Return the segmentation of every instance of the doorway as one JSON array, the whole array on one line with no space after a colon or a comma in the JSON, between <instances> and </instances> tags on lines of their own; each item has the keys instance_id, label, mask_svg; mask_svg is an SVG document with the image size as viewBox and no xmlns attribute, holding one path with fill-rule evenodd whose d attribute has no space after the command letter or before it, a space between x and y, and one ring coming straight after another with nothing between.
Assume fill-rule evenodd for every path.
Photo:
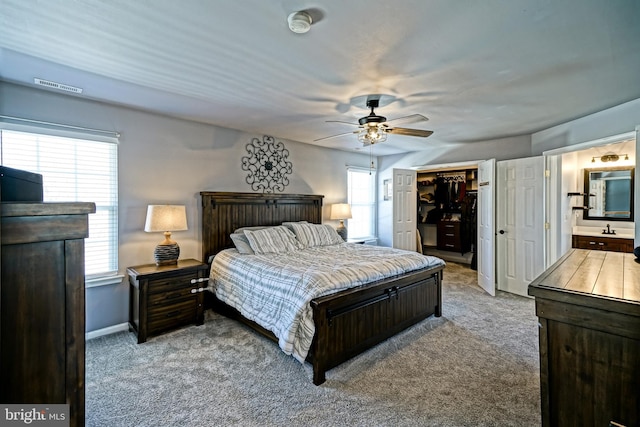
<instances>
[{"instance_id":1,"label":"doorway","mask_svg":"<svg viewBox=\"0 0 640 427\"><path fill-rule=\"evenodd\" d=\"M545 152L547 167L550 172L547 195L547 222L549 226L547 233L547 266L551 265L573 247L573 236L593 230L602 230L608 224L614 224L618 236L633 239L636 233L634 217L627 221L612 221L605 219L590 219L583 209L598 202L589 196L585 199L584 183L585 169L602 169L635 167L637 147L636 131L613 136ZM619 157L611 162L612 154Z\"/></svg>"},{"instance_id":2,"label":"doorway","mask_svg":"<svg viewBox=\"0 0 640 427\"><path fill-rule=\"evenodd\" d=\"M478 190L477 167L471 167L462 169L438 169L418 170L416 179L418 198L417 206L418 230L422 253L439 257L445 260L469 265L473 270L477 269L476 250L477 246L477 194Z\"/></svg>"}]
</instances>

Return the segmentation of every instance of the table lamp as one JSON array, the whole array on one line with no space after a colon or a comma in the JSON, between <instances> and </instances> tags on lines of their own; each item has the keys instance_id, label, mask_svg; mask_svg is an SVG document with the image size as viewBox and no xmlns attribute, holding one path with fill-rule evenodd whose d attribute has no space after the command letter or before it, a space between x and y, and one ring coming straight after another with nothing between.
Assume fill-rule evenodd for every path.
<instances>
[{"instance_id":1,"label":"table lamp","mask_svg":"<svg viewBox=\"0 0 640 427\"><path fill-rule=\"evenodd\" d=\"M344 224L344 219L351 219L352 217L350 205L346 203L331 204L330 219L340 221L339 225L336 230L343 240L347 240L348 233L347 229Z\"/></svg>"},{"instance_id":2,"label":"table lamp","mask_svg":"<svg viewBox=\"0 0 640 427\"><path fill-rule=\"evenodd\" d=\"M164 232L165 239L157 245L154 251L154 257L157 265L167 265L176 264L180 253L180 249L177 243L170 239L172 231L182 231L187 230L186 209L184 205L149 205L147 211L145 226L144 231L149 232Z\"/></svg>"}]
</instances>

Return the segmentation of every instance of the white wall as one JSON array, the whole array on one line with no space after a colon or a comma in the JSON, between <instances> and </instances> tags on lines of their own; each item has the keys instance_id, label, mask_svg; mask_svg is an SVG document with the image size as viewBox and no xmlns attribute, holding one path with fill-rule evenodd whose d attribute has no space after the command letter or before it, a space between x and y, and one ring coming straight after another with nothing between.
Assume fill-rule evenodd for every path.
<instances>
[{"instance_id":1,"label":"white wall","mask_svg":"<svg viewBox=\"0 0 640 427\"><path fill-rule=\"evenodd\" d=\"M50 122L121 132L119 151L119 271L125 275L127 266L153 262L153 249L163 236L143 232L147 204L159 203L186 204L189 230L173 233L173 237L181 246L181 258L201 258L201 215L199 191L230 191L253 192L245 180L247 173L241 169L241 158L247 155L245 148L252 138L261 136L87 100L77 97L0 82L0 114ZM330 203L347 201L346 165L369 167L369 155L338 151L280 139L290 153L289 159L293 164L293 172L285 193L324 194L324 217L328 219ZM122 284L87 289L87 332L128 322L128 285L126 279Z\"/></svg>"},{"instance_id":2,"label":"white wall","mask_svg":"<svg viewBox=\"0 0 640 427\"><path fill-rule=\"evenodd\" d=\"M568 122L531 134L531 149L532 155L539 155L546 151L578 144L628 132L634 131L636 126L640 124L640 98L569 122Z\"/></svg>"},{"instance_id":3,"label":"white wall","mask_svg":"<svg viewBox=\"0 0 640 427\"><path fill-rule=\"evenodd\" d=\"M538 155L550 150L561 148L635 131L640 124L640 98L575 120L532 134L532 155ZM634 188L635 207L634 212L635 216L634 223L640 218L640 177L636 173ZM640 245L640 227L635 227L635 246ZM637 165L640 152L637 148L640 144L640 140L636 137L635 164Z\"/></svg>"}]
</instances>

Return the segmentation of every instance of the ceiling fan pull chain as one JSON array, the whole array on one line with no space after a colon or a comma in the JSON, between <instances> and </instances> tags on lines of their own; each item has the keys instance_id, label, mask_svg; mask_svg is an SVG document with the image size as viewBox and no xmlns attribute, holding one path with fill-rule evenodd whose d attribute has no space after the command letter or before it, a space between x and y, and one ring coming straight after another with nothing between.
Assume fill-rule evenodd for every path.
<instances>
[{"instance_id":1,"label":"ceiling fan pull chain","mask_svg":"<svg viewBox=\"0 0 640 427\"><path fill-rule=\"evenodd\" d=\"M370 144L369 146L370 156L370 166L369 175L373 174L372 173L372 169L374 169L374 165L372 157L372 145L374 144Z\"/></svg>"}]
</instances>

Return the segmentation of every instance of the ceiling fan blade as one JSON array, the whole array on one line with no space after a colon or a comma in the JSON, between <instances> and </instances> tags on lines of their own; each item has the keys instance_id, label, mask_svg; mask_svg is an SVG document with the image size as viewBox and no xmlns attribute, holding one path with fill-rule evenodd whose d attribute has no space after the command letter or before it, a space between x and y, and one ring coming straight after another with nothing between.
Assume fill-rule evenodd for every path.
<instances>
[{"instance_id":1,"label":"ceiling fan blade","mask_svg":"<svg viewBox=\"0 0 640 427\"><path fill-rule=\"evenodd\" d=\"M355 126L361 126L357 123L350 122L335 120L327 120L326 123L338 123L350 125Z\"/></svg>"},{"instance_id":2,"label":"ceiling fan blade","mask_svg":"<svg viewBox=\"0 0 640 427\"><path fill-rule=\"evenodd\" d=\"M314 142L317 142L330 139L344 136L349 135L355 134L359 132L359 130L355 131L354 131L343 133L330 136L317 139L314 140Z\"/></svg>"},{"instance_id":3,"label":"ceiling fan blade","mask_svg":"<svg viewBox=\"0 0 640 427\"><path fill-rule=\"evenodd\" d=\"M408 136L427 137L433 134L433 131L416 129L402 128L394 127L396 128L388 128L384 130L388 133Z\"/></svg>"},{"instance_id":4,"label":"ceiling fan blade","mask_svg":"<svg viewBox=\"0 0 640 427\"><path fill-rule=\"evenodd\" d=\"M430 120L427 117L420 114L413 114L411 115L405 116L389 120L386 122L392 124L403 123L416 123Z\"/></svg>"}]
</instances>

